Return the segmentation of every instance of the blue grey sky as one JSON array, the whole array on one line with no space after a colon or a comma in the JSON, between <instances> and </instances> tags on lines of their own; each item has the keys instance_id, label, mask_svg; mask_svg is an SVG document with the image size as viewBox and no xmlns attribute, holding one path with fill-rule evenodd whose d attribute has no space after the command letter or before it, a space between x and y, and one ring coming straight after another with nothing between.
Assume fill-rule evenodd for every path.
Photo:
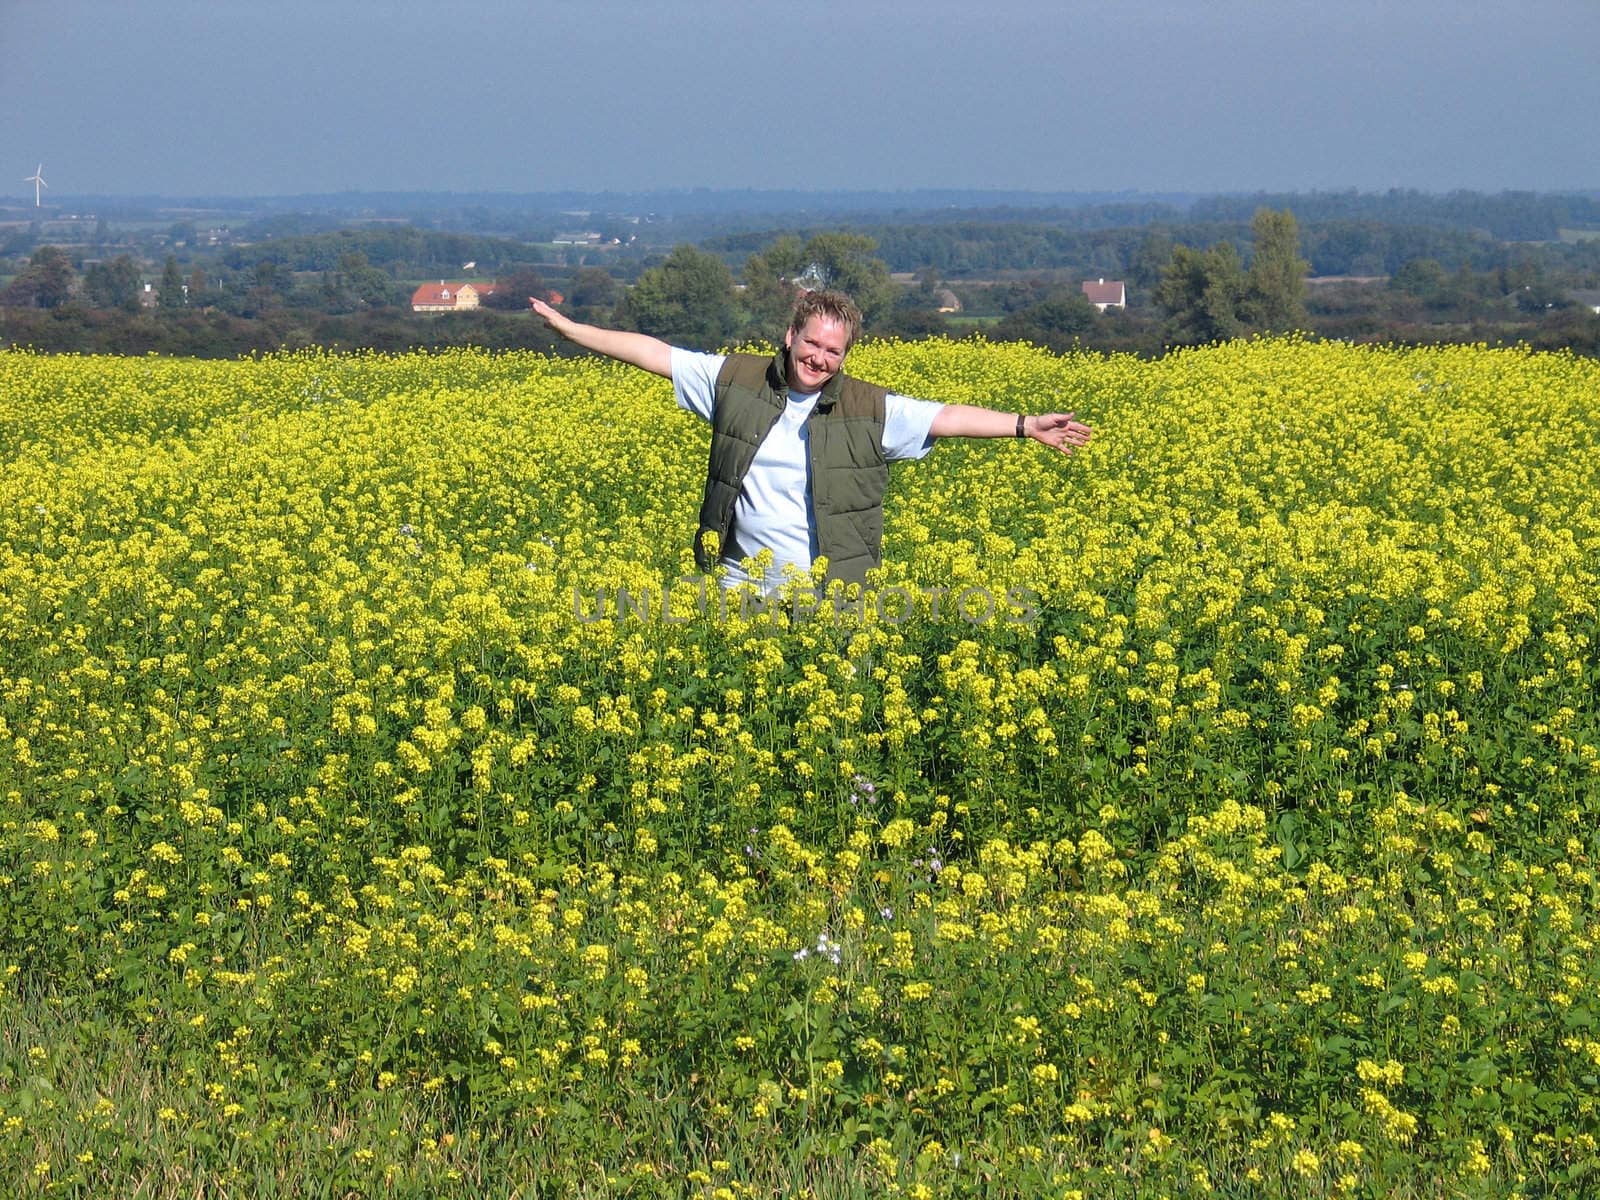
<instances>
[{"instance_id":1,"label":"blue grey sky","mask_svg":"<svg viewBox=\"0 0 1600 1200\"><path fill-rule=\"evenodd\" d=\"M542 192L704 188L835 189L1001 188L1048 191L1573 190L1600 186L1600 0L991 0L471 0L0 0L0 198L34 199L26 178L42 162L49 198L82 195L244 196L360 191Z\"/></svg>"}]
</instances>

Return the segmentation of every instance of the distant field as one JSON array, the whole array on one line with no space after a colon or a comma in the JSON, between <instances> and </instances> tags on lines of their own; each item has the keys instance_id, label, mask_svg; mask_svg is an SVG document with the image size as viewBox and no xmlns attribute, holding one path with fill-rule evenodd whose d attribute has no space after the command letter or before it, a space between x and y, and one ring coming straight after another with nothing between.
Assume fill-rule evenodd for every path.
<instances>
[{"instance_id":1,"label":"distant field","mask_svg":"<svg viewBox=\"0 0 1600 1200\"><path fill-rule=\"evenodd\" d=\"M1573 243L1600 239L1600 229L1564 229L1559 230L1560 241L1564 243Z\"/></svg>"}]
</instances>

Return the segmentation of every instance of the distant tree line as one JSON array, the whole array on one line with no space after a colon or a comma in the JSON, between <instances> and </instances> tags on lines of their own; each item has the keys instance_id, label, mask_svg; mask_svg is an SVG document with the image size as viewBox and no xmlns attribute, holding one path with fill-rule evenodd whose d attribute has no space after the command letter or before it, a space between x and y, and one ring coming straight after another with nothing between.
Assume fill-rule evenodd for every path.
<instances>
[{"instance_id":1,"label":"distant tree line","mask_svg":"<svg viewBox=\"0 0 1600 1200\"><path fill-rule=\"evenodd\" d=\"M478 237L422 230L411 226L399 225L379 229L285 236L228 247L219 258L224 268L245 271L266 260L288 271L326 271L334 268L344 259L358 254L371 266L382 269L397 267L409 275L435 274L454 279L466 262L475 262L481 271L494 273L522 264L538 264L541 260L541 247L505 238Z\"/></svg>"},{"instance_id":2,"label":"distant tree line","mask_svg":"<svg viewBox=\"0 0 1600 1200\"><path fill-rule=\"evenodd\" d=\"M1142 354L1254 332L1293 329L1353 339L1523 341L1597 352L1595 322L1572 294L1600 287L1600 222L1591 202L1579 198L1426 198L1400 192L1383 198L1311 197L1323 220L1303 224L1292 210L1261 205L1236 221L1236 198L1194 205L1216 221L1160 224L1156 218L1179 210L1156 203L1042 211L1061 225L1022 220L1009 210L885 225L743 229L693 244L552 256L550 245L394 225L357 229L322 229L329 217L279 214L250 225L251 240L206 250L189 221L172 225L158 272L148 256L42 244L0 266L0 342L61 349L224 355L308 343L397 349L458 344L547 345L523 314L528 296L560 290L567 309L582 319L650 332L679 344L706 348L777 338L797 288L833 285L854 294L876 336L966 335ZM417 278L459 278L467 265L498 284L479 313L430 317L409 312ZM1563 240L1529 244L1501 241L1480 227L1392 223L1348 214L1366 208L1409 218L1556 221ZM1100 313L1083 296L1079 281L1098 277L1126 282L1129 307ZM1355 277L1348 284L1307 286L1307 276Z\"/></svg>"},{"instance_id":3,"label":"distant tree line","mask_svg":"<svg viewBox=\"0 0 1600 1200\"><path fill-rule=\"evenodd\" d=\"M1383 193L1317 192L1306 194L1257 194L1249 196L1210 196L1197 199L1188 210L1189 221L1238 222L1262 208L1291 208L1303 224L1312 226L1341 221L1415 227L1428 227L1483 234L1490 239L1507 242L1542 242L1559 240L1563 230L1600 228L1600 195L1509 192L1494 194L1458 191L1443 196L1398 189Z\"/></svg>"},{"instance_id":4,"label":"distant tree line","mask_svg":"<svg viewBox=\"0 0 1600 1200\"><path fill-rule=\"evenodd\" d=\"M1069 264L1087 275L1135 279L1142 285L1153 283L1153 272L1176 245L1201 250L1225 241L1247 247L1252 236L1248 215L1242 222L1191 223L1086 231L1020 222L866 226L850 230L873 241L892 272L916 272L932 268L953 280L1001 273L1051 270ZM1433 258L1449 268L1491 269L1519 257L1531 257L1554 268L1600 269L1600 239L1533 245L1510 245L1485 233L1365 220L1339 219L1300 225L1301 251L1315 276L1392 274L1412 259ZM703 248L729 257L753 252L778 237L808 237L815 231L787 229L762 233L751 232L708 240Z\"/></svg>"}]
</instances>

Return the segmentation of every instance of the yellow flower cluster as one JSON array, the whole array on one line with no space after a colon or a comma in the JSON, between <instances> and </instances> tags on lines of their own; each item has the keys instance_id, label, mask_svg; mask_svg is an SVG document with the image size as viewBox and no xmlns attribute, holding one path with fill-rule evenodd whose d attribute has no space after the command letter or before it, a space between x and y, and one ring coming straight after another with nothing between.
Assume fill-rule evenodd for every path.
<instances>
[{"instance_id":1,"label":"yellow flower cluster","mask_svg":"<svg viewBox=\"0 0 1600 1200\"><path fill-rule=\"evenodd\" d=\"M0 355L0 1012L17 1035L0 1048L0 1164L33 1187L115 1191L136 1143L226 1189L306 1164L303 1189L447 1194L473 1171L531 1172L574 1194L1192 1194L1420 1193L1451 1177L1503 1193L1593 1160L1600 979L1593 921L1600 800L1596 587L1600 580L1600 367L1575 357L1473 347L1401 351L1283 339L1218 346L1145 362L970 343L864 344L851 368L909 394L1016 410L1077 409L1097 438L1071 460L1029 443L953 442L893 476L877 592L909 601L741 607L689 578L707 434L672 408L668 385L614 365L519 354L279 355L227 364ZM89 1067L90 1034L123 1052L123 1071ZM811 1146L813 1179L767 1146Z\"/></svg>"}]
</instances>

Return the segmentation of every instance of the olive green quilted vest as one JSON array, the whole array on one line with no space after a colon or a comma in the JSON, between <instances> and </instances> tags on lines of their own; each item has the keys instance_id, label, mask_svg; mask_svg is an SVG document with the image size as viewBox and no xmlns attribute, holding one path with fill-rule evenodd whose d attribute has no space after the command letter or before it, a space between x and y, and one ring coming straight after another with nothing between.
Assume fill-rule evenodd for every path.
<instances>
[{"instance_id":1,"label":"olive green quilted vest","mask_svg":"<svg viewBox=\"0 0 1600 1200\"><path fill-rule=\"evenodd\" d=\"M807 422L812 507L820 554L828 558L828 578L862 583L867 571L880 565L883 522L882 502L889 476L882 449L886 389L838 374L824 388ZM769 359L749 354L729 354L717 378L708 474L695 545L697 563L701 571L711 571L715 561L706 544L706 534L716 533L725 554L729 545L735 502L756 452L788 404L784 351Z\"/></svg>"}]
</instances>

